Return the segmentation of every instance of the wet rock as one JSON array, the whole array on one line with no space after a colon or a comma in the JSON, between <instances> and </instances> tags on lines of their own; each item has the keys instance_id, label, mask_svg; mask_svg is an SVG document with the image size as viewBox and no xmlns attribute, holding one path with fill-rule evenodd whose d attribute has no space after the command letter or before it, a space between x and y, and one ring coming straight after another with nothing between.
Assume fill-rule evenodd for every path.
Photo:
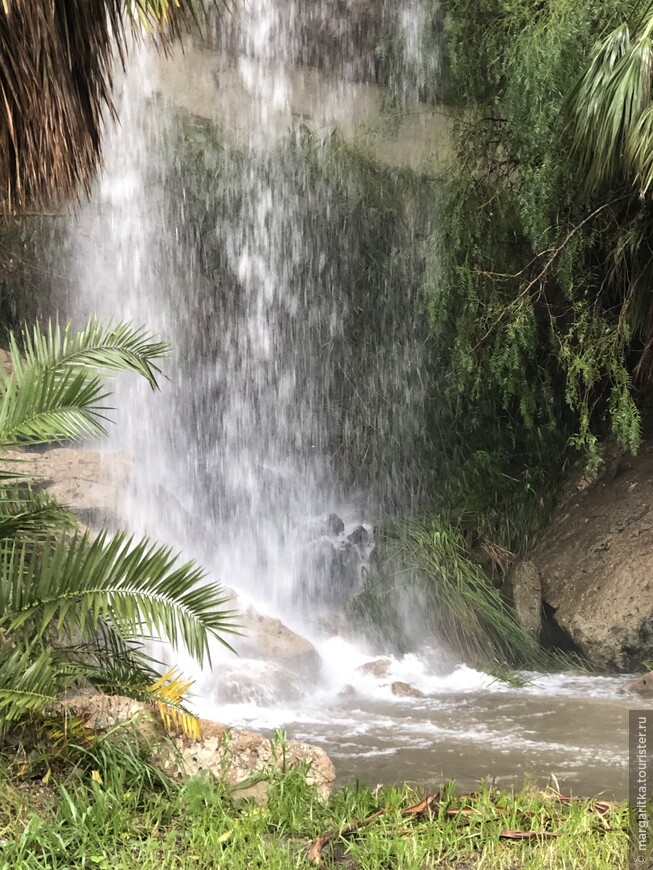
<instances>
[{"instance_id":1,"label":"wet rock","mask_svg":"<svg viewBox=\"0 0 653 870\"><path fill-rule=\"evenodd\" d=\"M523 560L516 563L509 572L506 579L506 583L519 625L536 640L540 638L542 601L540 573L533 561Z\"/></svg>"},{"instance_id":2,"label":"wet rock","mask_svg":"<svg viewBox=\"0 0 653 870\"><path fill-rule=\"evenodd\" d=\"M337 536L343 533L345 528L345 524L337 514L333 513L328 516L326 523L327 530L330 535Z\"/></svg>"},{"instance_id":3,"label":"wet rock","mask_svg":"<svg viewBox=\"0 0 653 870\"><path fill-rule=\"evenodd\" d=\"M636 694L643 697L653 697L653 670L625 683L618 691L619 694Z\"/></svg>"},{"instance_id":4,"label":"wet rock","mask_svg":"<svg viewBox=\"0 0 653 870\"><path fill-rule=\"evenodd\" d=\"M334 542L325 538L313 542L307 547L305 561L306 565L302 592L308 601L318 601L331 606L341 606L345 604L360 585L360 573L362 558L359 550L346 540Z\"/></svg>"},{"instance_id":5,"label":"wet rock","mask_svg":"<svg viewBox=\"0 0 653 870\"><path fill-rule=\"evenodd\" d=\"M421 698L425 697L424 693L407 683L399 681L396 681L391 684L391 690L394 695L401 697L406 697Z\"/></svg>"},{"instance_id":6,"label":"wet rock","mask_svg":"<svg viewBox=\"0 0 653 870\"><path fill-rule=\"evenodd\" d=\"M321 668L321 660L318 652L310 641L291 630L281 620L259 614L253 608L249 608L242 616L241 621L243 637L236 639L231 643L240 654L280 664L292 672L311 679L317 677Z\"/></svg>"},{"instance_id":7,"label":"wet rock","mask_svg":"<svg viewBox=\"0 0 653 870\"><path fill-rule=\"evenodd\" d=\"M347 540L351 543L357 546L367 546L370 538L369 533L365 527L359 524L347 537Z\"/></svg>"},{"instance_id":8,"label":"wet rock","mask_svg":"<svg viewBox=\"0 0 653 870\"><path fill-rule=\"evenodd\" d=\"M216 675L214 685L219 703L252 703L258 706L271 706L280 701L298 701L302 696L301 678L287 668L270 661L240 660L233 665L221 664Z\"/></svg>"},{"instance_id":9,"label":"wet rock","mask_svg":"<svg viewBox=\"0 0 653 870\"><path fill-rule=\"evenodd\" d=\"M337 636L354 642L360 639L360 631L359 627L352 623L346 614L340 611L331 611L320 614L316 624L322 633L332 637Z\"/></svg>"},{"instance_id":10,"label":"wet rock","mask_svg":"<svg viewBox=\"0 0 653 870\"><path fill-rule=\"evenodd\" d=\"M364 664L358 667L357 670L366 675L367 675L379 678L385 677L388 675L392 662L391 658L379 658Z\"/></svg>"}]
</instances>

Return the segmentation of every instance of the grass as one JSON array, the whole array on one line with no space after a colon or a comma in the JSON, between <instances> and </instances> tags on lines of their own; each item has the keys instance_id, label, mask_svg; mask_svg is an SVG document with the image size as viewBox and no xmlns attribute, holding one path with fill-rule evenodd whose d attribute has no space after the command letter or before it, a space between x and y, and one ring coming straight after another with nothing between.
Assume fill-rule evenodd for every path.
<instances>
[{"instance_id":1,"label":"grass","mask_svg":"<svg viewBox=\"0 0 653 870\"><path fill-rule=\"evenodd\" d=\"M78 870L166 870L196 868L233 870L309 868L311 855L324 868L348 870L432 870L469 870L473 868L577 870L616 870L627 867L627 807L603 801L567 801L552 791L542 792L526 785L518 794L502 793L483 783L474 795L458 795L453 784L447 784L435 798L424 802L424 795L409 787L370 790L354 784L323 799L306 781L302 769L270 776L265 807L237 798L225 785L198 778L179 786L153 775L145 762L138 763L132 754L123 764L119 751L93 753L87 749L74 763L51 769L43 756L32 763L4 764L0 788L0 869L5 870ZM522 840L505 839L505 831L533 838Z\"/></svg>"}]
</instances>

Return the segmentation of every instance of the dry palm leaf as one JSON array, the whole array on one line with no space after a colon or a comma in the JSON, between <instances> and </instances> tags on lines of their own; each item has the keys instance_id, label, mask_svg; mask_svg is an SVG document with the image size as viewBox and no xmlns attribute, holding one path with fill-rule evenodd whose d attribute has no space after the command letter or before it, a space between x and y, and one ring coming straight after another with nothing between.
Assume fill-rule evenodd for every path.
<instances>
[{"instance_id":1,"label":"dry palm leaf","mask_svg":"<svg viewBox=\"0 0 653 870\"><path fill-rule=\"evenodd\" d=\"M6 0L0 2L0 207L6 214L30 208L43 208L88 191L100 161L103 116L115 114L111 97L115 56L124 64L130 33L155 32L163 45L168 38L175 37L196 20L205 5L198 0Z\"/></svg>"}]
</instances>

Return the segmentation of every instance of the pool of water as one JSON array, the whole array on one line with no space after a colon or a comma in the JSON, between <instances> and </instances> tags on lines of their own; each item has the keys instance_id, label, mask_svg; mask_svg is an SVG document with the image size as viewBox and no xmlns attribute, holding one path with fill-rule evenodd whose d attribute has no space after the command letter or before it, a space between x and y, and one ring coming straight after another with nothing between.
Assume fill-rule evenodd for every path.
<instances>
[{"instance_id":1,"label":"pool of water","mask_svg":"<svg viewBox=\"0 0 653 870\"><path fill-rule=\"evenodd\" d=\"M282 728L289 737L320 745L334 761L340 785L357 779L371 786L406 781L433 788L450 777L467 791L487 777L503 788L521 785L527 777L544 785L550 780L566 793L622 799L627 798L628 778L627 757L628 709L638 707L637 699L617 693L627 677L605 677L570 674L524 674L525 685L512 688L462 664L439 675L416 654L392 659L388 672L380 677L359 671L361 654L338 638L322 645L324 666L322 682L289 702L280 697L259 702L221 704L206 679L201 688L205 698L196 704L203 716L270 733ZM422 693L422 697L396 697L391 687L393 681L406 682ZM340 673L333 668L340 661Z\"/></svg>"}]
</instances>

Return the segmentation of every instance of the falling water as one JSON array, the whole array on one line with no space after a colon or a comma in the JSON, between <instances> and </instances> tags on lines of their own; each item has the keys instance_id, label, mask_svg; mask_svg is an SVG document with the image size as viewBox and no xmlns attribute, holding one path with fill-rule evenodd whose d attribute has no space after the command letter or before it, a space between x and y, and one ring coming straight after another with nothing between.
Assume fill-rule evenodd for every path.
<instances>
[{"instance_id":1,"label":"falling water","mask_svg":"<svg viewBox=\"0 0 653 870\"><path fill-rule=\"evenodd\" d=\"M165 60L146 48L134 52L119 95L120 124L107 130L105 169L93 200L71 219L66 255L71 280L65 312L81 323L90 316L141 323L169 338L174 351L159 395L128 378L117 383L117 421L108 446L133 457L132 489L105 522L155 536L200 559L210 573L236 594L251 634L263 624L247 608L278 618L316 646L322 665L305 674L250 636L240 643L241 658L220 654L216 670L197 675L197 709L215 718L267 728L286 727L294 735L325 744L344 776L432 781L454 773L464 784L499 769L518 779L528 768L569 776L595 790L608 766L616 789L624 787L616 683L561 676L516 693L434 651L400 657L389 653L375 675L358 669L375 655L342 617L345 602L356 591L373 542L373 526L386 506L414 502L428 483L423 472L427 359L416 313L423 215L412 199L392 213L402 228L379 238L413 252L396 264L396 251L385 250L391 276L367 287L362 270L372 268L363 227L375 229L359 176L397 185L403 166L427 166L444 144L441 115L418 101L440 58L422 53L428 18L419 0L409 0L378 16L364 4L351 4L359 16L347 28L325 4L252 0L240 19L219 28L210 47L192 47ZM392 70L385 70L372 27L390 21L402 57ZM579 733L578 707L581 702L588 714L602 710L596 734ZM396 681L412 685L415 697L396 697L389 687ZM558 738L561 718L576 730L563 746ZM549 714L552 698L559 708L555 720Z\"/></svg>"}]
</instances>

